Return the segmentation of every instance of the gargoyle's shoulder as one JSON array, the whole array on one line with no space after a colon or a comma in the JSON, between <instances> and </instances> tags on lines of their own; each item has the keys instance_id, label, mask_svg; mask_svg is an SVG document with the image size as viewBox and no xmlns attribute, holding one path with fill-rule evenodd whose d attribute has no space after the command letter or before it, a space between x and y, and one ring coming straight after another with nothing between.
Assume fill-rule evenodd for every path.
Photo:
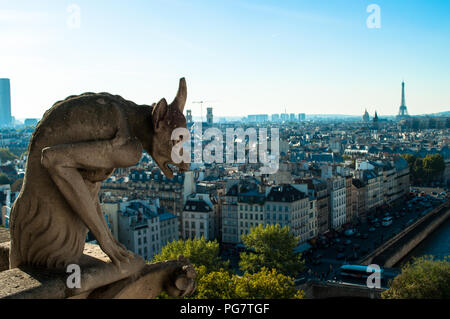
<instances>
[{"instance_id":1,"label":"gargoyle's shoulder","mask_svg":"<svg viewBox=\"0 0 450 319\"><path fill-rule=\"evenodd\" d=\"M88 92L78 95L73 95L69 96L65 99L57 102L53 105L59 105L68 103L76 101L82 101L87 102L92 101L96 101L99 99L103 99L110 102L115 102L119 104L126 104L135 105L135 103L131 101L125 99L119 95L115 95L105 92L97 93Z\"/></svg>"}]
</instances>

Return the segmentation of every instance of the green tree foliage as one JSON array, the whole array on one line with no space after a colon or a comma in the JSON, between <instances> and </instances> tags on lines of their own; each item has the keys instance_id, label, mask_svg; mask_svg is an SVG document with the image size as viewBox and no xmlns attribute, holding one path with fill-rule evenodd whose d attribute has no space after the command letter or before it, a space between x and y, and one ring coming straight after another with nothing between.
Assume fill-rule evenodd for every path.
<instances>
[{"instance_id":1,"label":"green tree foliage","mask_svg":"<svg viewBox=\"0 0 450 319\"><path fill-rule=\"evenodd\" d=\"M275 269L269 270L264 267L259 272L251 274L250 273L246 273L241 277L234 276L233 280L235 287L235 291L238 298L245 299L292 299L296 298L300 299L304 297L303 291L296 289L292 278L286 276L280 273Z\"/></svg>"},{"instance_id":2,"label":"green tree foliage","mask_svg":"<svg viewBox=\"0 0 450 319\"><path fill-rule=\"evenodd\" d=\"M262 268L261 271L253 274L245 273L242 277L237 275L231 275L226 272L212 272L201 277L198 282L197 291L194 298L201 299L295 299L304 298L303 291L295 289L293 279L277 272L275 269L269 270L266 268Z\"/></svg>"},{"instance_id":3,"label":"green tree foliage","mask_svg":"<svg viewBox=\"0 0 450 319\"><path fill-rule=\"evenodd\" d=\"M439 154L428 155L424 158L420 158L413 155L407 154L403 156L408 163L410 168L410 172L413 184L418 184L426 182L430 182L436 180L440 180L445 169L445 163L443 157Z\"/></svg>"},{"instance_id":4,"label":"green tree foliage","mask_svg":"<svg viewBox=\"0 0 450 319\"><path fill-rule=\"evenodd\" d=\"M391 283L389 289L382 293L382 297L386 299L446 299L450 298L450 263L449 256L442 260L433 260L433 256L424 256L426 257L417 258L403 267L401 274L394 279Z\"/></svg>"},{"instance_id":5,"label":"green tree foliage","mask_svg":"<svg viewBox=\"0 0 450 319\"><path fill-rule=\"evenodd\" d=\"M235 285L233 281L234 277L228 272L223 270L214 272L206 273L206 267L202 266L197 268L198 277L197 284L197 288L195 293L193 297L197 299L233 299L237 298L235 291Z\"/></svg>"},{"instance_id":6,"label":"green tree foliage","mask_svg":"<svg viewBox=\"0 0 450 319\"><path fill-rule=\"evenodd\" d=\"M250 233L242 236L243 243L248 247L250 251L241 253L240 267L243 271L247 271L251 273L259 272L264 267L271 269L275 269L281 273L290 276L295 276L304 269L304 263L301 259L301 255L293 252L299 240L289 232L289 227L281 227L278 225L266 225L266 227L260 225L251 229Z\"/></svg>"},{"instance_id":7,"label":"green tree foliage","mask_svg":"<svg viewBox=\"0 0 450 319\"><path fill-rule=\"evenodd\" d=\"M200 266L204 266L206 268L206 272L216 271L222 268L227 270L228 266L228 263L221 260L219 256L219 245L217 241L206 241L204 237L200 238L174 241L163 247L161 253L153 257L153 262L165 261L166 260L177 259L180 254L188 258L191 263L197 268Z\"/></svg>"},{"instance_id":8,"label":"green tree foliage","mask_svg":"<svg viewBox=\"0 0 450 319\"><path fill-rule=\"evenodd\" d=\"M403 154L403 158L407 161L410 168L413 167L414 164L416 159L417 159L417 157L413 155L409 154L405 154L404 156Z\"/></svg>"},{"instance_id":9,"label":"green tree foliage","mask_svg":"<svg viewBox=\"0 0 450 319\"><path fill-rule=\"evenodd\" d=\"M5 162L11 160L17 159L17 156L12 153L8 148L0 148L0 160L1 162Z\"/></svg>"},{"instance_id":10,"label":"green tree foliage","mask_svg":"<svg viewBox=\"0 0 450 319\"><path fill-rule=\"evenodd\" d=\"M6 185L11 183L11 182L6 174L2 173L0 173L0 185Z\"/></svg>"},{"instance_id":11,"label":"green tree foliage","mask_svg":"<svg viewBox=\"0 0 450 319\"><path fill-rule=\"evenodd\" d=\"M443 171L444 173L445 167L445 163L443 157L439 154L434 154L432 155L428 155L424 158L423 163L423 169L427 176L431 179L437 179L441 178Z\"/></svg>"}]
</instances>

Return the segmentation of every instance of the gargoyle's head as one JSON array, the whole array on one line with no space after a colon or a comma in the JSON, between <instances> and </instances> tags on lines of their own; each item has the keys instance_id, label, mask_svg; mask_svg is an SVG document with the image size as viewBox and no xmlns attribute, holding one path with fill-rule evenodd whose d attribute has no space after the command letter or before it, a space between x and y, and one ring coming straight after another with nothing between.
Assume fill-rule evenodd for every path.
<instances>
[{"instance_id":1,"label":"gargoyle's head","mask_svg":"<svg viewBox=\"0 0 450 319\"><path fill-rule=\"evenodd\" d=\"M180 81L178 92L176 97L171 104L167 104L167 102L163 97L154 107L152 114L153 128L154 133L153 138L151 155L164 174L168 178L173 178L173 172L169 165L177 166L181 172L189 169L189 163L182 162L177 164L172 160L172 149L179 143L183 143L183 137L179 135L174 138L173 134L174 130L181 128L186 129L186 119L183 112L186 101L187 95L186 81L183 77Z\"/></svg>"}]
</instances>

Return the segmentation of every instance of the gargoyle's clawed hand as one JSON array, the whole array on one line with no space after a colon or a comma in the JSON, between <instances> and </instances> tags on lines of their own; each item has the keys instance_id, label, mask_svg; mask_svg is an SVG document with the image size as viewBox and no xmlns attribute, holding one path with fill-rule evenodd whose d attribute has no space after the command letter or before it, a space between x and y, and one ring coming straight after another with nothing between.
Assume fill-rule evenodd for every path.
<instances>
[{"instance_id":1,"label":"gargoyle's clawed hand","mask_svg":"<svg viewBox=\"0 0 450 319\"><path fill-rule=\"evenodd\" d=\"M121 263L129 263L131 257L132 259L132 255L126 248L126 247L119 243L112 235L108 234L107 238L103 240L99 241L100 246L102 249L108 256L115 265L120 269Z\"/></svg>"},{"instance_id":2,"label":"gargoyle's clawed hand","mask_svg":"<svg viewBox=\"0 0 450 319\"><path fill-rule=\"evenodd\" d=\"M179 256L178 261L179 265L178 269L174 272L172 277L166 288L168 294L173 297L179 297L177 298L188 296L193 294L196 288L196 283L195 279L197 275L195 269L184 256Z\"/></svg>"}]
</instances>

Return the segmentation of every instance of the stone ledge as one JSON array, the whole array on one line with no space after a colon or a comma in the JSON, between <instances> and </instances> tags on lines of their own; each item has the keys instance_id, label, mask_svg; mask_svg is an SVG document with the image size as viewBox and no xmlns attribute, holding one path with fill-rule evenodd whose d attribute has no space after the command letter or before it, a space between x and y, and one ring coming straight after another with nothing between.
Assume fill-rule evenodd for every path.
<instances>
[{"instance_id":1,"label":"stone ledge","mask_svg":"<svg viewBox=\"0 0 450 319\"><path fill-rule=\"evenodd\" d=\"M99 246L86 243L83 255L80 260L81 278L81 288L76 288L72 289L67 287L66 281L70 273L39 268L23 267L1 271L0 267L0 298L29 299L27 298L40 299L55 299L87 296L91 292L96 289L125 279L139 273L145 267L145 261L140 257L136 255L128 264L123 264L120 271L101 250ZM0 264L5 270L5 262L4 257L9 255L9 243L2 243L0 248Z\"/></svg>"}]
</instances>

